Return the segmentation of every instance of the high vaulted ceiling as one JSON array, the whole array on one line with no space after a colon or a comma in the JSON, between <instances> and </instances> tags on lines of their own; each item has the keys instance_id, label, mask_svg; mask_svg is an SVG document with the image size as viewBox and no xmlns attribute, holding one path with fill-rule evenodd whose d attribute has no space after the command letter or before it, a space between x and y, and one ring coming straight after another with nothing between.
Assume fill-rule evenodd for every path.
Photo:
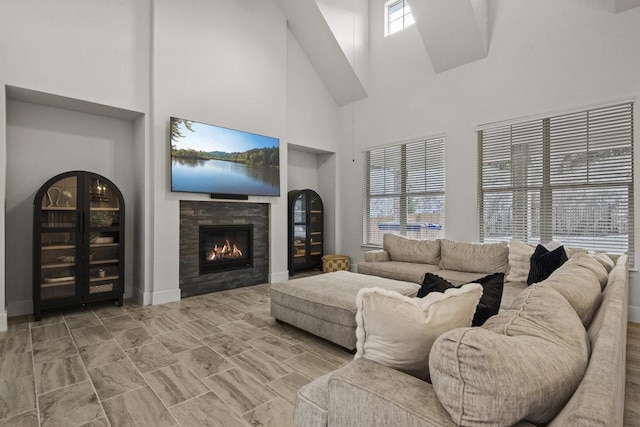
<instances>
[{"instance_id":1,"label":"high vaulted ceiling","mask_svg":"<svg viewBox=\"0 0 640 427\"><path fill-rule=\"evenodd\" d=\"M369 0L276 0L287 17L288 27L300 45L339 107L367 97ZM416 25L434 69L438 73L487 57L490 45L489 40L488 0L406 0L410 5ZM583 7L589 7L614 13L619 13L640 6L640 0L564 0L573 2Z\"/></svg>"}]
</instances>

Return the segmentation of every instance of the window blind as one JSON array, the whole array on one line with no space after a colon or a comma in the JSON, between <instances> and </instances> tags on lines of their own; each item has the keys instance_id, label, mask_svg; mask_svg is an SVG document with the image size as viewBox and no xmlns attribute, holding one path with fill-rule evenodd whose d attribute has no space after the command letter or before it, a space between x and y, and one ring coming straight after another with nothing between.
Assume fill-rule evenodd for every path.
<instances>
[{"instance_id":1,"label":"window blind","mask_svg":"<svg viewBox=\"0 0 640 427\"><path fill-rule=\"evenodd\" d=\"M619 104L482 129L478 133L479 159L479 195L480 241L494 241L515 238L532 244L556 240L567 246L576 246L591 250L630 254L633 260L633 102Z\"/></svg>"},{"instance_id":2,"label":"window blind","mask_svg":"<svg viewBox=\"0 0 640 427\"><path fill-rule=\"evenodd\" d=\"M363 221L363 245L381 246L383 233L390 232L414 238L439 238L444 236L445 166L444 135L417 141L364 151L364 198Z\"/></svg>"}]
</instances>

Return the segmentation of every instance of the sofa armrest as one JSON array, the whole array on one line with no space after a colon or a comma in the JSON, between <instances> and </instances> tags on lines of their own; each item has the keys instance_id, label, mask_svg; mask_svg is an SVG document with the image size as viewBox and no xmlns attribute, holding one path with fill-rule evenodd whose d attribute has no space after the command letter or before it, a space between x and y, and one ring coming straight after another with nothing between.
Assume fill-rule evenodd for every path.
<instances>
[{"instance_id":1,"label":"sofa armrest","mask_svg":"<svg viewBox=\"0 0 640 427\"><path fill-rule=\"evenodd\" d=\"M381 250L373 250L365 252L364 257L365 262L383 262L390 261L390 257L388 252L383 249L379 249Z\"/></svg>"},{"instance_id":2,"label":"sofa armrest","mask_svg":"<svg viewBox=\"0 0 640 427\"><path fill-rule=\"evenodd\" d=\"M328 425L357 426L387 425L392 426L455 426L449 415L438 400L431 384L395 370L360 357L333 374L329 380L329 398Z\"/></svg>"}]
</instances>

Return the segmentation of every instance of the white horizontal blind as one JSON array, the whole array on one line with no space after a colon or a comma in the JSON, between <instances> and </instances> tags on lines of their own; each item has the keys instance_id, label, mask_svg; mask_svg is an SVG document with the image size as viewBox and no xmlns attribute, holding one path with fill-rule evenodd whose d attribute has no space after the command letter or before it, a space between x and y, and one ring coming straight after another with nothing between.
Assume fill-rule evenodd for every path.
<instances>
[{"instance_id":1,"label":"white horizontal blind","mask_svg":"<svg viewBox=\"0 0 640 427\"><path fill-rule=\"evenodd\" d=\"M365 151L364 176L363 245L381 246L383 233L390 232L416 238L439 238L444 236L444 197L445 193L444 154L444 135L418 141Z\"/></svg>"},{"instance_id":2,"label":"white horizontal blind","mask_svg":"<svg viewBox=\"0 0 640 427\"><path fill-rule=\"evenodd\" d=\"M593 250L633 254L633 102L625 103L485 129L478 131L479 161L480 240L485 242L515 238L531 243L555 240L567 246L576 246Z\"/></svg>"}]
</instances>

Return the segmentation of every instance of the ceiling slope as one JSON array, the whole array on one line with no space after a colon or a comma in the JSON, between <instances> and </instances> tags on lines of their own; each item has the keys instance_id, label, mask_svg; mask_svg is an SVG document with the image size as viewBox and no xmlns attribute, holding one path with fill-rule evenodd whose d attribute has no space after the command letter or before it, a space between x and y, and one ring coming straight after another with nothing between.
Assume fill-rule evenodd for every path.
<instances>
[{"instance_id":1,"label":"ceiling slope","mask_svg":"<svg viewBox=\"0 0 640 427\"><path fill-rule=\"evenodd\" d=\"M366 91L360 79L355 71L347 54L353 56L353 52L345 53L322 13L315 0L276 0L287 18L288 28L296 39L338 105L342 106L367 97Z\"/></svg>"},{"instance_id":2,"label":"ceiling slope","mask_svg":"<svg viewBox=\"0 0 640 427\"><path fill-rule=\"evenodd\" d=\"M640 7L640 0L571 0L572 2L582 6L588 7L613 13L621 13L634 8Z\"/></svg>"},{"instance_id":3,"label":"ceiling slope","mask_svg":"<svg viewBox=\"0 0 640 427\"><path fill-rule=\"evenodd\" d=\"M487 57L488 51L487 0L408 0L417 27L436 73L445 71Z\"/></svg>"}]
</instances>

